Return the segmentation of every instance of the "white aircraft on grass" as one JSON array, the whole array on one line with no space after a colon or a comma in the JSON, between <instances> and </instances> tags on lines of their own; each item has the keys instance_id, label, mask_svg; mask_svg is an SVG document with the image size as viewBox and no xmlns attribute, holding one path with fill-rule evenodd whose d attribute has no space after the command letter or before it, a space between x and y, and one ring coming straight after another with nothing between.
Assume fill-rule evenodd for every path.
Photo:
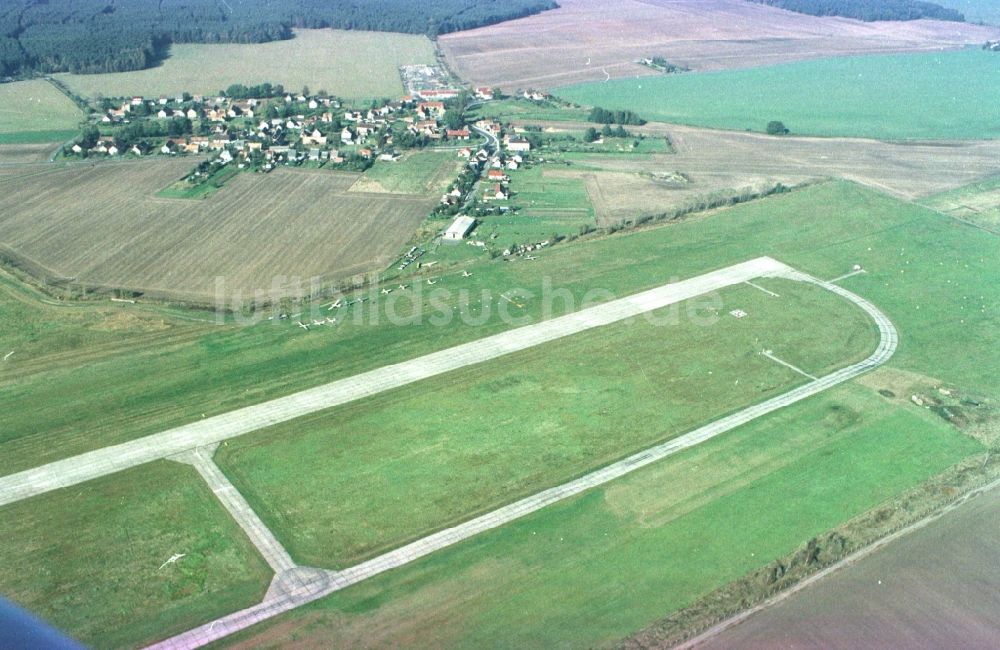
<instances>
[{"instance_id":1,"label":"white aircraft on grass","mask_svg":"<svg viewBox=\"0 0 1000 650\"><path fill-rule=\"evenodd\" d=\"M327 317L325 321L325 324L331 325L336 323L338 321L334 318L331 318Z\"/></svg>"},{"instance_id":2,"label":"white aircraft on grass","mask_svg":"<svg viewBox=\"0 0 1000 650\"><path fill-rule=\"evenodd\" d=\"M301 321L297 321L296 323L298 327L308 331L309 330L309 326Z\"/></svg>"},{"instance_id":3,"label":"white aircraft on grass","mask_svg":"<svg viewBox=\"0 0 1000 650\"><path fill-rule=\"evenodd\" d=\"M467 270L463 270L462 273L462 277L467 278L472 276L473 274L468 272Z\"/></svg>"},{"instance_id":4,"label":"white aircraft on grass","mask_svg":"<svg viewBox=\"0 0 1000 650\"><path fill-rule=\"evenodd\" d=\"M401 284L398 286L399 290L405 290L407 289L407 285L403 284Z\"/></svg>"},{"instance_id":5,"label":"white aircraft on grass","mask_svg":"<svg viewBox=\"0 0 1000 650\"><path fill-rule=\"evenodd\" d=\"M336 309L341 307L343 303L342 299L338 299L328 307L328 311L331 310Z\"/></svg>"},{"instance_id":6,"label":"white aircraft on grass","mask_svg":"<svg viewBox=\"0 0 1000 650\"><path fill-rule=\"evenodd\" d=\"M390 294L392 291L392 289L387 288L383 288L380 292L384 295Z\"/></svg>"},{"instance_id":7,"label":"white aircraft on grass","mask_svg":"<svg viewBox=\"0 0 1000 650\"><path fill-rule=\"evenodd\" d=\"M315 320L315 318L312 322L313 325L316 326L321 326L325 324L325 322L323 321Z\"/></svg>"},{"instance_id":8,"label":"white aircraft on grass","mask_svg":"<svg viewBox=\"0 0 1000 650\"><path fill-rule=\"evenodd\" d=\"M433 285L437 283L437 281L429 278L427 280L427 284L429 285Z\"/></svg>"}]
</instances>

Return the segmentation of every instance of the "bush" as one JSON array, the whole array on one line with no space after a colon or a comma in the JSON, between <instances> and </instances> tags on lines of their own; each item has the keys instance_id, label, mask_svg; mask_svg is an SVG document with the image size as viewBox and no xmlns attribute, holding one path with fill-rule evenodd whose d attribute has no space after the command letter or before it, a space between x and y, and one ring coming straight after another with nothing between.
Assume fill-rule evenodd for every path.
<instances>
[{"instance_id":1,"label":"bush","mask_svg":"<svg viewBox=\"0 0 1000 650\"><path fill-rule=\"evenodd\" d=\"M771 121L767 123L766 132L771 135L785 135L789 133L789 131L785 125L780 121Z\"/></svg>"}]
</instances>

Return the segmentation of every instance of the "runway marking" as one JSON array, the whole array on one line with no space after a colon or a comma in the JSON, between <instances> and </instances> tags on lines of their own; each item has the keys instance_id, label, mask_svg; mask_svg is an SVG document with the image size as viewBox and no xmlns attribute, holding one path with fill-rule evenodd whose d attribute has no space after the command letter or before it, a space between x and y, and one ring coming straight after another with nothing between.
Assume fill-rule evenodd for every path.
<instances>
[{"instance_id":1,"label":"runway marking","mask_svg":"<svg viewBox=\"0 0 1000 650\"><path fill-rule=\"evenodd\" d=\"M775 362L792 370L812 380L816 380L816 377L793 365L773 355L770 350L764 350L761 354Z\"/></svg>"},{"instance_id":2,"label":"runway marking","mask_svg":"<svg viewBox=\"0 0 1000 650\"><path fill-rule=\"evenodd\" d=\"M771 296L776 298L780 298L780 295L761 286L749 280L744 283L767 294Z\"/></svg>"}]
</instances>

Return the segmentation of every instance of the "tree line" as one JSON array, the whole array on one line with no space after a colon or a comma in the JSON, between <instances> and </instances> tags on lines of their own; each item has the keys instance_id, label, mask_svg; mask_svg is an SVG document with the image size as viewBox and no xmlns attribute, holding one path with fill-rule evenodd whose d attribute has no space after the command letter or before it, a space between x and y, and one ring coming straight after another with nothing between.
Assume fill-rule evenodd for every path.
<instances>
[{"instance_id":1,"label":"tree line","mask_svg":"<svg viewBox=\"0 0 1000 650\"><path fill-rule=\"evenodd\" d=\"M924 19L964 22L965 18L961 12L930 2L918 0L750 0L754 2L813 16L837 16L855 19L867 22L884 21L906 21Z\"/></svg>"},{"instance_id":2,"label":"tree line","mask_svg":"<svg viewBox=\"0 0 1000 650\"><path fill-rule=\"evenodd\" d=\"M439 34L492 24L537 13L557 6L554 0L431 0L418 3L407 0L284 0L280 4L269 0L243 0L220 4L217 0L187 0L183 3L161 2L113 2L109 0L48 0L5 3L0 8L0 78L35 72L65 72L88 73L130 71L154 66L166 56L170 43L255 43L293 38L293 28L329 28L425 34L433 38Z\"/></svg>"},{"instance_id":3,"label":"tree line","mask_svg":"<svg viewBox=\"0 0 1000 650\"><path fill-rule=\"evenodd\" d=\"M598 107L594 107L588 115L588 121L603 124L636 125L642 125L647 122L632 111L626 110L612 111Z\"/></svg>"}]
</instances>

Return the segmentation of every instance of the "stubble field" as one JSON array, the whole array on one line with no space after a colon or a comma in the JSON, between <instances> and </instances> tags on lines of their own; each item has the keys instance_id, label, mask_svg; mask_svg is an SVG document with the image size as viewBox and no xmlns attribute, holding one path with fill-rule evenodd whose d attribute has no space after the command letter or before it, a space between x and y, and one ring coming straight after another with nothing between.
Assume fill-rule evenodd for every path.
<instances>
[{"instance_id":1,"label":"stubble field","mask_svg":"<svg viewBox=\"0 0 1000 650\"><path fill-rule=\"evenodd\" d=\"M43 80L31 80L0 84L0 145L29 145L39 143L56 143L61 144L71 138L78 131L79 125L84 116L73 102L51 84ZM0 151L0 163L7 161L2 157L4 152Z\"/></svg>"},{"instance_id":2,"label":"stubble field","mask_svg":"<svg viewBox=\"0 0 1000 650\"><path fill-rule=\"evenodd\" d=\"M105 288L118 288L198 302L213 302L219 277L224 282L225 298L261 296L297 293L313 277L331 281L383 268L400 250L433 205L433 199L418 195L376 195L347 191L359 179L357 174L279 169L267 175L241 174L204 201L156 198L154 194L185 174L193 164L189 158L122 164L80 165L41 172L6 175L0 181L4 190L0 199L0 238L5 254L28 271L47 280Z\"/></svg>"},{"instance_id":3,"label":"stubble field","mask_svg":"<svg viewBox=\"0 0 1000 650\"><path fill-rule=\"evenodd\" d=\"M627 0L610 4L601 0L564 0L558 9L492 26L440 36L439 42L449 63L461 77L477 84L500 86L507 90L532 87L547 89L570 84L660 74L632 62L643 57L662 56L671 62L699 70L717 70L768 65L805 59L856 54L953 49L1000 37L1000 28L926 21L869 24L838 18L807 16L738 0Z\"/></svg>"},{"instance_id":4,"label":"stubble field","mask_svg":"<svg viewBox=\"0 0 1000 650\"><path fill-rule=\"evenodd\" d=\"M349 99L385 97L396 98L404 92L397 67L409 64L434 63L434 47L426 37L393 33L321 29L317 30L297 30L293 39L260 44L172 44L169 57L158 67L131 72L81 75L61 74L55 76L76 92L89 98L140 95L146 96L173 95L183 92L212 95L234 83L249 85L265 82L284 85L287 90L297 92L307 85L313 93L323 89L334 95Z\"/></svg>"}]
</instances>

